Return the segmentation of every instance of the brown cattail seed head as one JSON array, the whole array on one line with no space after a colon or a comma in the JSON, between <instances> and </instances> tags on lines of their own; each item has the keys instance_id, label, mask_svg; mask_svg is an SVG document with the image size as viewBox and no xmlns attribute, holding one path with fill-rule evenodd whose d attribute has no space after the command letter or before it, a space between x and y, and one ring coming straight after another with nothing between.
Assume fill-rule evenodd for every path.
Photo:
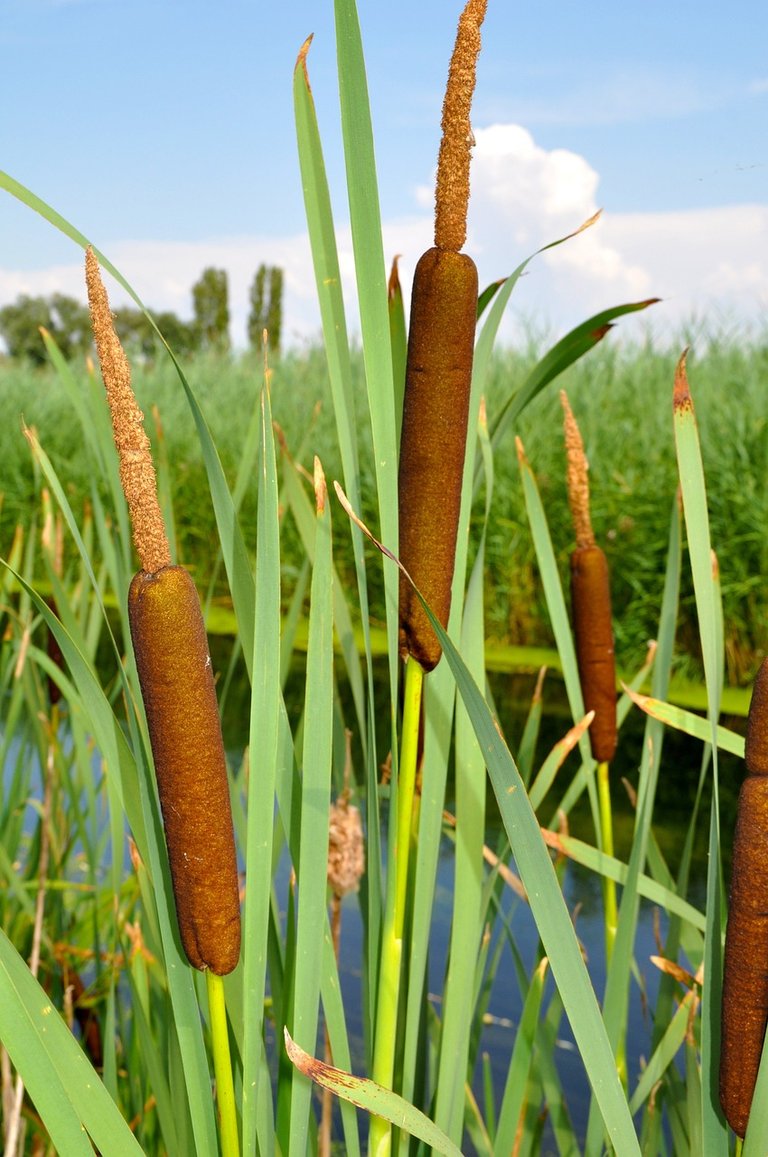
<instances>
[{"instance_id":1,"label":"brown cattail seed head","mask_svg":"<svg viewBox=\"0 0 768 1157\"><path fill-rule=\"evenodd\" d=\"M768 659L764 659L759 670L754 684L748 716L745 750L746 767L749 775L768 775Z\"/></svg>"},{"instance_id":2,"label":"brown cattail seed head","mask_svg":"<svg viewBox=\"0 0 768 1157\"><path fill-rule=\"evenodd\" d=\"M349 803L345 794L332 805L330 812L328 866L328 882L334 894L341 897L350 892L358 892L359 883L365 869L364 846L362 824L359 809Z\"/></svg>"},{"instance_id":3,"label":"brown cattail seed head","mask_svg":"<svg viewBox=\"0 0 768 1157\"><path fill-rule=\"evenodd\" d=\"M170 565L155 573L138 572L131 584L128 601L130 627L150 735L167 844L180 933L185 952L194 967L225 975L237 965L240 948L240 911L237 866L226 765L215 690L204 624L196 589L186 569Z\"/></svg>"},{"instance_id":4,"label":"brown cattail seed head","mask_svg":"<svg viewBox=\"0 0 768 1157\"><path fill-rule=\"evenodd\" d=\"M474 342L478 282L475 264L467 255L431 248L418 261L413 284L399 468L400 559L443 626L448 625L466 443ZM440 659L441 648L415 592L402 574L400 581L400 652L412 655L428 672Z\"/></svg>"},{"instance_id":5,"label":"brown cattail seed head","mask_svg":"<svg viewBox=\"0 0 768 1157\"><path fill-rule=\"evenodd\" d=\"M468 0L459 20L456 42L450 64L442 115L442 135L438 160L436 190L435 243L438 247L457 252L462 249L466 239L467 215L470 188L469 173L473 139L470 120L471 104L475 85L477 60L481 45L480 28L486 13L487 0Z\"/></svg>"},{"instance_id":6,"label":"brown cattail seed head","mask_svg":"<svg viewBox=\"0 0 768 1157\"><path fill-rule=\"evenodd\" d=\"M115 331L108 299L94 251L90 248L86 251L86 279L93 331L111 415L115 444L118 451L121 483L128 506L135 544L143 569L149 572L157 571L171 563L169 546L159 505L156 478L150 450L150 444L143 425L143 416L132 389L129 363Z\"/></svg>"},{"instance_id":7,"label":"brown cattail seed head","mask_svg":"<svg viewBox=\"0 0 768 1157\"><path fill-rule=\"evenodd\" d=\"M617 736L616 711L616 683L613 635L611 613L609 569L604 552L597 545L576 549L571 556L571 587L573 620L578 667L584 701L585 711L595 711L595 717L590 727L590 737L593 756L599 762L610 761L615 751Z\"/></svg>"},{"instance_id":8,"label":"brown cattail seed head","mask_svg":"<svg viewBox=\"0 0 768 1157\"><path fill-rule=\"evenodd\" d=\"M720 1100L728 1123L739 1137L745 1136L768 1018L768 850L768 779L759 775L748 777L743 783L739 799L733 850L729 911L725 943L720 1070Z\"/></svg>"}]
</instances>

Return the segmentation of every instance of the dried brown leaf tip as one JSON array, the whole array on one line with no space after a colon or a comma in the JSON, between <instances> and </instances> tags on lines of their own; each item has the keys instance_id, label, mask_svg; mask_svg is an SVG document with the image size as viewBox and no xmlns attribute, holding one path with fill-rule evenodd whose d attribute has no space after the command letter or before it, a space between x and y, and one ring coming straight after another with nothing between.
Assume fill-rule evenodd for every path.
<instances>
[{"instance_id":1,"label":"dried brown leaf tip","mask_svg":"<svg viewBox=\"0 0 768 1157\"><path fill-rule=\"evenodd\" d=\"M310 34L303 44L297 56L296 69L302 68L308 89L310 89L307 66L307 57L313 38L313 34Z\"/></svg>"},{"instance_id":2,"label":"dried brown leaf tip","mask_svg":"<svg viewBox=\"0 0 768 1157\"><path fill-rule=\"evenodd\" d=\"M688 350L686 349L682 354L677 365L675 373L673 399L673 405L675 412L693 411L693 403L687 377L687 358Z\"/></svg>"},{"instance_id":3,"label":"dried brown leaf tip","mask_svg":"<svg viewBox=\"0 0 768 1157\"><path fill-rule=\"evenodd\" d=\"M439 151L436 192L435 245L439 248L459 252L466 241L467 214L469 197L469 170L473 138L470 119L471 103L475 85L477 60L481 45L480 29L486 12L487 0L468 0L459 20L456 41L451 61L442 114L442 137Z\"/></svg>"},{"instance_id":4,"label":"dried brown leaf tip","mask_svg":"<svg viewBox=\"0 0 768 1157\"><path fill-rule=\"evenodd\" d=\"M568 497L574 523L577 547L580 548L594 545L595 541L590 519L589 502L588 464L579 428L572 411L565 391L561 391L560 396L564 412L564 425L567 460L567 485Z\"/></svg>"},{"instance_id":5,"label":"dried brown leaf tip","mask_svg":"<svg viewBox=\"0 0 768 1157\"><path fill-rule=\"evenodd\" d=\"M86 253L86 280L93 332L110 411L115 444L118 452L121 484L127 501L135 545L144 571L154 573L171 562L169 546L159 505L155 472L151 457L150 444L143 425L143 416L132 389L129 363L116 333L107 295L93 249L89 247Z\"/></svg>"},{"instance_id":6,"label":"dried brown leaf tip","mask_svg":"<svg viewBox=\"0 0 768 1157\"><path fill-rule=\"evenodd\" d=\"M388 281L388 300L393 301L402 294L399 276L399 264L400 254L394 256Z\"/></svg>"}]
</instances>

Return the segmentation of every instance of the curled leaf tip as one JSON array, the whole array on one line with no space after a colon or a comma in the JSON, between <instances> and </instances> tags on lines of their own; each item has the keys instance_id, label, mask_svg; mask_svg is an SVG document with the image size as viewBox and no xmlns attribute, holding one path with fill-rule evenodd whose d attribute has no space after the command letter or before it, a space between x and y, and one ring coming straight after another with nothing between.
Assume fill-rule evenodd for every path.
<instances>
[{"instance_id":1,"label":"curled leaf tip","mask_svg":"<svg viewBox=\"0 0 768 1157\"><path fill-rule=\"evenodd\" d=\"M295 70L301 67L303 71L307 87L309 87L309 81L307 67L307 57L313 38L314 34L310 34L306 39L302 45L297 56Z\"/></svg>"},{"instance_id":2,"label":"curled leaf tip","mask_svg":"<svg viewBox=\"0 0 768 1157\"><path fill-rule=\"evenodd\" d=\"M400 254L394 256L388 282L388 298L391 302L401 291L401 287L399 277L399 266Z\"/></svg>"},{"instance_id":3,"label":"curled leaf tip","mask_svg":"<svg viewBox=\"0 0 768 1157\"><path fill-rule=\"evenodd\" d=\"M686 348L681 355L676 368L674 382L673 402L674 412L681 413L688 411L693 412L693 402L687 378L687 360L688 348Z\"/></svg>"},{"instance_id":4,"label":"curled leaf tip","mask_svg":"<svg viewBox=\"0 0 768 1157\"><path fill-rule=\"evenodd\" d=\"M591 216L580 225L576 231L576 235L580 234L598 222L603 212L602 208L600 208Z\"/></svg>"}]
</instances>

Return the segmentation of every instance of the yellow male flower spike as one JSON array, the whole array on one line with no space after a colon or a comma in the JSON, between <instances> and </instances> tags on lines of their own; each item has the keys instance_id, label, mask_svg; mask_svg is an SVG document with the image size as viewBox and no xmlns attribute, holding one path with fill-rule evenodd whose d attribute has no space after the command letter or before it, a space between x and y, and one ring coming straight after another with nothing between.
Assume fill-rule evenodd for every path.
<instances>
[{"instance_id":1,"label":"yellow male flower spike","mask_svg":"<svg viewBox=\"0 0 768 1157\"><path fill-rule=\"evenodd\" d=\"M142 566L131 583L128 599L129 623L151 742L181 940L191 965L223 975L235 968L240 953L240 913L238 873L225 758L215 690L203 618L195 586L187 571L173 564L160 510L155 475L142 415L131 387L129 365L115 331L96 256L90 248L86 255L86 276L93 328L119 456L121 481L129 509L135 544Z\"/></svg>"}]
</instances>

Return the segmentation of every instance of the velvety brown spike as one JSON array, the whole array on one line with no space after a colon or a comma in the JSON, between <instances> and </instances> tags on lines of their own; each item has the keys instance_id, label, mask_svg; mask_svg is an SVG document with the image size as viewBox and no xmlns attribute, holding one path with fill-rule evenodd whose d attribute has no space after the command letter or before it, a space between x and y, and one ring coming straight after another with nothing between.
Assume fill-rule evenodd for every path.
<instances>
[{"instance_id":1,"label":"velvety brown spike","mask_svg":"<svg viewBox=\"0 0 768 1157\"><path fill-rule=\"evenodd\" d=\"M224 975L236 967L240 950L240 908L236 856L229 793L219 715L205 629L198 596L190 574L180 566L167 566L154 573L141 571L134 576L128 596L129 621L149 730L167 843L179 926L184 949L192 966Z\"/></svg>"},{"instance_id":2,"label":"velvety brown spike","mask_svg":"<svg viewBox=\"0 0 768 1157\"><path fill-rule=\"evenodd\" d=\"M611 761L615 751L617 738L616 711L616 682L608 564L604 553L600 547L594 545L575 550L571 556L571 588L573 620L578 666L586 711L594 710L595 716L589 730L593 756L598 762Z\"/></svg>"},{"instance_id":3,"label":"velvety brown spike","mask_svg":"<svg viewBox=\"0 0 768 1157\"><path fill-rule=\"evenodd\" d=\"M768 1018L768 831L768 779L761 775L747 777L740 792L734 840L729 910L725 945L720 1072L720 1100L728 1123L738 1136L743 1137L746 1131Z\"/></svg>"},{"instance_id":4,"label":"velvety brown spike","mask_svg":"<svg viewBox=\"0 0 768 1157\"><path fill-rule=\"evenodd\" d=\"M434 248L427 251L417 265L413 283L399 470L400 559L443 626L448 625L465 452L474 342L478 281L475 263L466 255ZM417 597L404 576L400 581L400 653L412 655L426 671L433 669L441 657L441 648Z\"/></svg>"},{"instance_id":5,"label":"velvety brown spike","mask_svg":"<svg viewBox=\"0 0 768 1157\"><path fill-rule=\"evenodd\" d=\"M748 773L754 776L768 775L768 658L761 665L754 683L748 716L745 750L745 760Z\"/></svg>"}]
</instances>

